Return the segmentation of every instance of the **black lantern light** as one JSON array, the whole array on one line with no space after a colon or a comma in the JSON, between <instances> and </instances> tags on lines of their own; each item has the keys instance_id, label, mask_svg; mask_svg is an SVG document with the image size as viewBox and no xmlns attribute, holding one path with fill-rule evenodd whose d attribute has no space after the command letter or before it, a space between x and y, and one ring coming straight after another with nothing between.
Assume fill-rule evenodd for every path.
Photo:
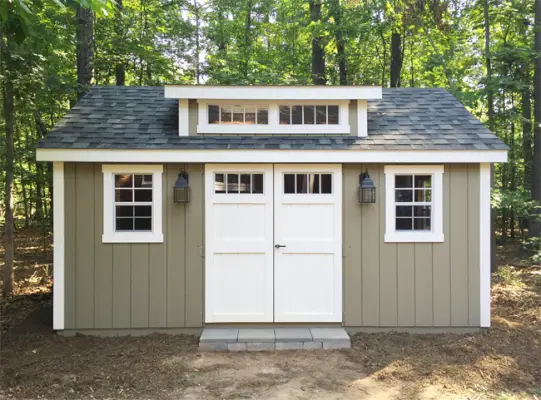
<instances>
[{"instance_id":1,"label":"black lantern light","mask_svg":"<svg viewBox=\"0 0 541 400\"><path fill-rule=\"evenodd\" d=\"M376 203L376 188L374 184L367 171L360 174L359 181L360 181L359 192L359 203Z\"/></svg>"},{"instance_id":2,"label":"black lantern light","mask_svg":"<svg viewBox=\"0 0 541 400\"><path fill-rule=\"evenodd\" d=\"M188 178L188 174L184 171L181 171L178 175L178 177L173 187L174 195L174 203L188 203L190 200L190 190Z\"/></svg>"}]
</instances>

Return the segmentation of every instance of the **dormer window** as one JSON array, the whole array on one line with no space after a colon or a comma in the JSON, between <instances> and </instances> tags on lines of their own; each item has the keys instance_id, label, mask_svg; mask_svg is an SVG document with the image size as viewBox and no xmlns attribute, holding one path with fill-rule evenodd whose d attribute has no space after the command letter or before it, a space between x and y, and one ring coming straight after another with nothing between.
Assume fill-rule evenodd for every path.
<instances>
[{"instance_id":1,"label":"dormer window","mask_svg":"<svg viewBox=\"0 0 541 400\"><path fill-rule=\"evenodd\" d=\"M279 105L279 121L280 125L339 125L339 105Z\"/></svg>"},{"instance_id":2,"label":"dormer window","mask_svg":"<svg viewBox=\"0 0 541 400\"><path fill-rule=\"evenodd\" d=\"M208 124L233 125L251 125L255 124L260 125L267 125L269 109L268 105L208 105Z\"/></svg>"}]
</instances>

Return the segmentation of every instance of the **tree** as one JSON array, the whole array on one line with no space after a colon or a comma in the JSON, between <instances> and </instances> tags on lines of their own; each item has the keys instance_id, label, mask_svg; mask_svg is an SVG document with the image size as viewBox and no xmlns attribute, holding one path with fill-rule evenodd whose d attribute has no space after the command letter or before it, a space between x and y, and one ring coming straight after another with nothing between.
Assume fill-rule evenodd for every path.
<instances>
[{"instance_id":1,"label":"tree","mask_svg":"<svg viewBox=\"0 0 541 400\"><path fill-rule=\"evenodd\" d=\"M314 26L312 40L312 82L316 85L326 85L325 66L325 53L322 33L321 32L322 6L322 0L309 0L309 6L311 21Z\"/></svg>"},{"instance_id":2,"label":"tree","mask_svg":"<svg viewBox=\"0 0 541 400\"><path fill-rule=\"evenodd\" d=\"M535 63L534 86L534 119L535 123L534 134L534 149L532 174L533 178L532 187L532 199L541 207L541 0L535 0ZM541 228L540 213L538 208L535 216L530 225L530 236L541 236Z\"/></svg>"},{"instance_id":3,"label":"tree","mask_svg":"<svg viewBox=\"0 0 541 400\"><path fill-rule=\"evenodd\" d=\"M402 66L403 62L402 55L401 34L397 32L393 32L391 38L391 53L390 76L390 86L393 88L400 87L400 81Z\"/></svg>"},{"instance_id":4,"label":"tree","mask_svg":"<svg viewBox=\"0 0 541 400\"><path fill-rule=\"evenodd\" d=\"M121 86L125 85L126 75L125 71L124 48L123 38L124 38L123 6L123 0L116 0L115 19L115 26L116 46L118 53L115 70L116 85Z\"/></svg>"},{"instance_id":5,"label":"tree","mask_svg":"<svg viewBox=\"0 0 541 400\"><path fill-rule=\"evenodd\" d=\"M84 95L93 82L94 66L94 41L93 12L91 8L84 7L81 5L77 8L76 15L76 24L77 28L76 33L77 63L77 70L78 96L79 100Z\"/></svg>"}]
</instances>

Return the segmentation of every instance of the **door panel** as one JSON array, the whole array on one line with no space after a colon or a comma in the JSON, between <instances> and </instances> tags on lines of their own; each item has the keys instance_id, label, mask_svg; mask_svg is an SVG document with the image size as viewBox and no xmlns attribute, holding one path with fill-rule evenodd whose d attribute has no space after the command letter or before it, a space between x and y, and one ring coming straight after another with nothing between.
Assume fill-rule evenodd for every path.
<instances>
[{"instance_id":1,"label":"door panel","mask_svg":"<svg viewBox=\"0 0 541 400\"><path fill-rule=\"evenodd\" d=\"M205 226L206 230L205 271L205 322L273 322L273 190L272 165L210 165L205 166L206 196L206 213Z\"/></svg>"},{"instance_id":2,"label":"door panel","mask_svg":"<svg viewBox=\"0 0 541 400\"><path fill-rule=\"evenodd\" d=\"M275 191L274 206L274 226L275 244L286 246L274 249L274 313L276 322L342 322L342 261L341 206L342 190L341 165L275 165L274 172Z\"/></svg>"}]
</instances>

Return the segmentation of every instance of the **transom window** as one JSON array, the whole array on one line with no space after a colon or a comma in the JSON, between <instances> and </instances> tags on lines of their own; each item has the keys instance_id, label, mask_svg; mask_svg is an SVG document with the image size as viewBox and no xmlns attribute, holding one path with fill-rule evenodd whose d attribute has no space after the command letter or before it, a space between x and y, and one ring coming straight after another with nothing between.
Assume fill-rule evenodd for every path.
<instances>
[{"instance_id":1,"label":"transom window","mask_svg":"<svg viewBox=\"0 0 541 400\"><path fill-rule=\"evenodd\" d=\"M141 165L137 164L127 165L114 164L114 165L102 165L103 179L103 231L102 242L107 243L152 243L163 242L162 221L162 181L163 165Z\"/></svg>"},{"instance_id":2,"label":"transom window","mask_svg":"<svg viewBox=\"0 0 541 400\"><path fill-rule=\"evenodd\" d=\"M339 125L339 105L279 105L279 121L281 125Z\"/></svg>"},{"instance_id":3,"label":"transom window","mask_svg":"<svg viewBox=\"0 0 541 400\"><path fill-rule=\"evenodd\" d=\"M115 190L115 231L152 231L152 175L132 174L114 174Z\"/></svg>"},{"instance_id":4,"label":"transom window","mask_svg":"<svg viewBox=\"0 0 541 400\"><path fill-rule=\"evenodd\" d=\"M284 194L332 194L332 174L326 174L312 173L310 174L284 174Z\"/></svg>"},{"instance_id":5,"label":"transom window","mask_svg":"<svg viewBox=\"0 0 541 400\"><path fill-rule=\"evenodd\" d=\"M431 230L431 210L432 206L431 185L432 175L395 175L395 192L396 212L396 230Z\"/></svg>"},{"instance_id":6,"label":"transom window","mask_svg":"<svg viewBox=\"0 0 541 400\"><path fill-rule=\"evenodd\" d=\"M263 194L263 173L215 173L215 193L226 194L224 193L233 194Z\"/></svg>"},{"instance_id":7,"label":"transom window","mask_svg":"<svg viewBox=\"0 0 541 400\"><path fill-rule=\"evenodd\" d=\"M423 165L419 166L401 165L385 166L385 242L443 242L443 197L442 193L443 179L443 165Z\"/></svg>"},{"instance_id":8,"label":"transom window","mask_svg":"<svg viewBox=\"0 0 541 400\"><path fill-rule=\"evenodd\" d=\"M209 124L221 124L225 125L230 124L255 124L264 125L268 124L268 117L269 107L266 105L208 105L208 120Z\"/></svg>"}]
</instances>

